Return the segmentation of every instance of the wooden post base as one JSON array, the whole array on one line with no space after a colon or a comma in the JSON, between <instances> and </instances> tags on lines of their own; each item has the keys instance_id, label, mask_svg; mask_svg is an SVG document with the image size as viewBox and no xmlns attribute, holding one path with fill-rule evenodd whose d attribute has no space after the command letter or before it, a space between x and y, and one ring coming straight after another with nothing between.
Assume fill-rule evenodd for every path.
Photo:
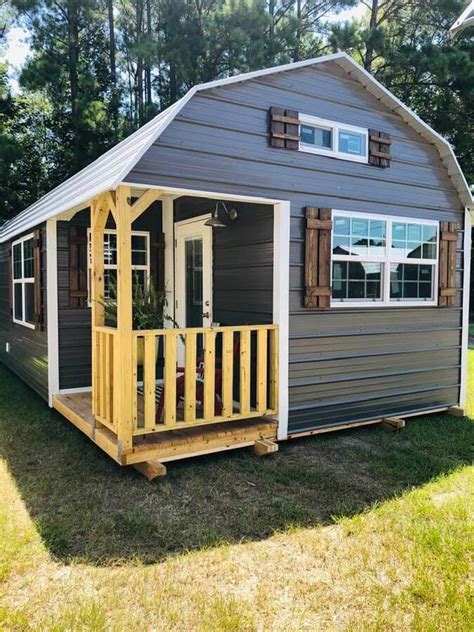
<instances>
[{"instance_id":1,"label":"wooden post base","mask_svg":"<svg viewBox=\"0 0 474 632\"><path fill-rule=\"evenodd\" d=\"M261 439L256 441L253 447L254 453L258 456L264 456L278 451L278 444L268 439Z\"/></svg>"},{"instance_id":2,"label":"wooden post base","mask_svg":"<svg viewBox=\"0 0 474 632\"><path fill-rule=\"evenodd\" d=\"M383 418L382 423L383 426L391 430L397 430L401 429L405 427L405 420L397 417L389 417L387 418Z\"/></svg>"},{"instance_id":3,"label":"wooden post base","mask_svg":"<svg viewBox=\"0 0 474 632\"><path fill-rule=\"evenodd\" d=\"M150 481L151 481L158 477L167 475L167 470L166 466L162 462L156 461L148 461L134 464L133 467Z\"/></svg>"}]
</instances>

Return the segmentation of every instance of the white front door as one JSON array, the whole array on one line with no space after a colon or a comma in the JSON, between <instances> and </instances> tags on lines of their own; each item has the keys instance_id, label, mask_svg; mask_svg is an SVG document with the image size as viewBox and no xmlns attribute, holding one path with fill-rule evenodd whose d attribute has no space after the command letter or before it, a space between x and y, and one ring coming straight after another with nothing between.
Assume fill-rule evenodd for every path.
<instances>
[{"instance_id":1,"label":"white front door","mask_svg":"<svg viewBox=\"0 0 474 632\"><path fill-rule=\"evenodd\" d=\"M175 319L180 327L211 327L212 321L212 228L205 225L205 221L211 216L207 215L180 222L175 224L175 284Z\"/></svg>"}]
</instances>

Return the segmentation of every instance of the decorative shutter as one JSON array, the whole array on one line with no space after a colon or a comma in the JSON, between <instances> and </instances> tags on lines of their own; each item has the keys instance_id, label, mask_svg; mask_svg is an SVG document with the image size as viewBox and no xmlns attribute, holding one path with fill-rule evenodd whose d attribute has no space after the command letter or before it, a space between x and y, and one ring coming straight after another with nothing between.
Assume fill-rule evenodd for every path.
<instances>
[{"instance_id":1,"label":"decorative shutter","mask_svg":"<svg viewBox=\"0 0 474 632\"><path fill-rule=\"evenodd\" d=\"M74 307L83 308L87 307L87 301L88 297L87 284L88 269L87 262L87 228L79 226L71 226L69 230L69 303L70 307Z\"/></svg>"},{"instance_id":2,"label":"decorative shutter","mask_svg":"<svg viewBox=\"0 0 474 632\"><path fill-rule=\"evenodd\" d=\"M440 240L439 244L440 248L439 259L439 306L454 306L456 298L456 253L458 234L457 223L440 222Z\"/></svg>"},{"instance_id":3,"label":"decorative shutter","mask_svg":"<svg viewBox=\"0 0 474 632\"><path fill-rule=\"evenodd\" d=\"M158 291L165 291L165 238L164 233L152 233L150 236L150 273L153 280Z\"/></svg>"},{"instance_id":4,"label":"decorative shutter","mask_svg":"<svg viewBox=\"0 0 474 632\"><path fill-rule=\"evenodd\" d=\"M331 269L331 253L332 209L306 207L306 232L305 255L305 307L313 307L326 308L330 307L330 300L332 292L330 285Z\"/></svg>"},{"instance_id":5,"label":"decorative shutter","mask_svg":"<svg viewBox=\"0 0 474 632\"><path fill-rule=\"evenodd\" d=\"M294 150L298 150L299 146L299 115L297 111L275 107L270 107L270 143L272 147L284 148Z\"/></svg>"},{"instance_id":6,"label":"decorative shutter","mask_svg":"<svg viewBox=\"0 0 474 632\"><path fill-rule=\"evenodd\" d=\"M42 271L42 237L41 230L38 229L34 231L33 244L34 283L34 313L35 329L39 331L43 330L44 323L43 318Z\"/></svg>"},{"instance_id":7,"label":"decorative shutter","mask_svg":"<svg viewBox=\"0 0 474 632\"><path fill-rule=\"evenodd\" d=\"M389 134L371 129L369 129L369 164L381 167L389 167L391 158L390 150L391 140Z\"/></svg>"}]
</instances>

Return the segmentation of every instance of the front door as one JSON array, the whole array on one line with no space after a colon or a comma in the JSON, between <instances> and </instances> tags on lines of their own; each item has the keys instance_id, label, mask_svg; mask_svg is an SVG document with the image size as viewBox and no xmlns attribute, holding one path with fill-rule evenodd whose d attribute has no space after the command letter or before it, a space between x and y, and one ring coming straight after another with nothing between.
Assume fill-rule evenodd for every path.
<instances>
[{"instance_id":1,"label":"front door","mask_svg":"<svg viewBox=\"0 0 474 632\"><path fill-rule=\"evenodd\" d=\"M176 281L175 296L176 303L175 318L180 327L210 327L212 323L212 228L205 225L205 221L211 217L207 215L189 220L175 223L175 237L176 241L175 254L175 277Z\"/></svg>"}]
</instances>

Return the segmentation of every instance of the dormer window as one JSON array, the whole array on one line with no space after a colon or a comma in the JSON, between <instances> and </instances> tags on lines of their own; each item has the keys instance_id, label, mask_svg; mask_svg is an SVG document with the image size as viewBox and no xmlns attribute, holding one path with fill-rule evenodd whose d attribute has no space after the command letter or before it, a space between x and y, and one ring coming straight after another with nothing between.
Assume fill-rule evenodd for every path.
<instances>
[{"instance_id":1,"label":"dormer window","mask_svg":"<svg viewBox=\"0 0 474 632\"><path fill-rule=\"evenodd\" d=\"M300 131L299 150L305 152L329 156L340 159L368 163L368 129L342 124L308 115L300 114Z\"/></svg>"}]
</instances>

